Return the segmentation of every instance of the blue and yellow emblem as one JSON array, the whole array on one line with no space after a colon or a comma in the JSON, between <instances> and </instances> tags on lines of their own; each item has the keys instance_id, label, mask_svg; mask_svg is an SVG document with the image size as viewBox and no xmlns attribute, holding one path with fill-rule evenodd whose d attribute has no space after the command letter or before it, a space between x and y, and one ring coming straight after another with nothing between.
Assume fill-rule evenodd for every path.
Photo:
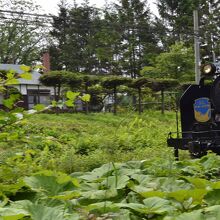
<instances>
[{"instance_id":1,"label":"blue and yellow emblem","mask_svg":"<svg viewBox=\"0 0 220 220\"><path fill-rule=\"evenodd\" d=\"M210 102L208 98L203 97L203 98L196 99L194 103L194 113L195 119L199 122L206 122L210 120L211 118L211 106Z\"/></svg>"}]
</instances>

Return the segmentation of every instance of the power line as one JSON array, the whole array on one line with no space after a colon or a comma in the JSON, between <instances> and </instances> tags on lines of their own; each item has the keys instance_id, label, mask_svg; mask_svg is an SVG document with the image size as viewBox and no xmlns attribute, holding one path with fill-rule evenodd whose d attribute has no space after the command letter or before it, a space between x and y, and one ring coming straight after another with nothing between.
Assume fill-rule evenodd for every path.
<instances>
[{"instance_id":1,"label":"power line","mask_svg":"<svg viewBox=\"0 0 220 220\"><path fill-rule=\"evenodd\" d=\"M13 21L20 21L21 23L16 23L22 25L22 21L23 22L27 22L26 25L34 25L33 22L37 25L43 27L47 27L51 28L55 26L52 25L53 21L52 19L60 18L57 16L49 15L45 14L33 13L28 13L20 11L2 10L0 10L0 13L4 13L7 15L0 17L0 18L5 20L6 23L13 23ZM143 23L139 21L138 25L130 24L126 24L122 25L117 23L115 27L114 24L106 24L103 27L101 23L94 24L93 21L89 21L86 19L70 19L67 21L67 25L72 25L69 21L75 22L75 25L79 25L78 26L83 29L88 29L95 28L100 29L100 27L104 30L116 30L120 31L120 29L124 30L125 29L132 31L145 31L150 27L143 27L147 24L143 21ZM23 19L20 18L10 17L9 18L10 14L20 15L24 15L26 17ZM193 36L196 34L192 33L187 33L187 35ZM47 20L37 20L37 19L41 18L45 18ZM36 20L26 19L25 19L26 18L32 18L36 19ZM143 25L142 27L138 26Z\"/></svg>"},{"instance_id":2,"label":"power line","mask_svg":"<svg viewBox=\"0 0 220 220\"><path fill-rule=\"evenodd\" d=\"M0 10L0 12L7 13L15 14L22 15L34 16L39 17L53 18L55 16L44 14L32 13L28 13L20 11L16 11L6 10Z\"/></svg>"},{"instance_id":3,"label":"power line","mask_svg":"<svg viewBox=\"0 0 220 220\"><path fill-rule=\"evenodd\" d=\"M17 21L20 21L20 23L15 23L18 24L25 25L23 24L30 25L34 25L34 24L39 26L46 25L49 27L51 27L53 26L49 24L52 24L48 22L43 20L30 20L18 18L10 18L2 16L0 16L0 19L4 19L4 21L0 21L1 22L12 23L12 24Z\"/></svg>"}]
</instances>

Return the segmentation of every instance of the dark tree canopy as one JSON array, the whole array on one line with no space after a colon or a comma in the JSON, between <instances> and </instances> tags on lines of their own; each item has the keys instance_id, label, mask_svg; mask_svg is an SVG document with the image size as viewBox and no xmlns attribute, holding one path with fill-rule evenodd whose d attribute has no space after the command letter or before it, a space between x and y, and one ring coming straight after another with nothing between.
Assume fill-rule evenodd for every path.
<instances>
[{"instance_id":1,"label":"dark tree canopy","mask_svg":"<svg viewBox=\"0 0 220 220\"><path fill-rule=\"evenodd\" d=\"M149 79L149 83L148 85L152 90L157 91L165 90L177 87L179 84L178 80L172 79Z\"/></svg>"},{"instance_id":2,"label":"dark tree canopy","mask_svg":"<svg viewBox=\"0 0 220 220\"><path fill-rule=\"evenodd\" d=\"M138 77L141 68L149 63L150 57L158 51L157 41L153 33L153 28L149 9L145 1L139 0L132 1L130 0L123 1L119 0L118 4L114 4L110 7L106 8L104 12L88 5L86 1L81 5L74 5L72 8L65 5L60 5L60 11L58 16L53 18L53 29L51 33L57 44L51 45L50 50L53 55L52 60L53 68L61 69L64 67L68 70L75 72L85 72L91 74L109 74L120 75L125 74L134 78Z\"/></svg>"},{"instance_id":3,"label":"dark tree canopy","mask_svg":"<svg viewBox=\"0 0 220 220\"><path fill-rule=\"evenodd\" d=\"M102 80L102 86L105 88L109 89L113 89L121 85L124 85L130 82L132 80L129 78L117 76L107 76L109 77L104 77Z\"/></svg>"}]
</instances>

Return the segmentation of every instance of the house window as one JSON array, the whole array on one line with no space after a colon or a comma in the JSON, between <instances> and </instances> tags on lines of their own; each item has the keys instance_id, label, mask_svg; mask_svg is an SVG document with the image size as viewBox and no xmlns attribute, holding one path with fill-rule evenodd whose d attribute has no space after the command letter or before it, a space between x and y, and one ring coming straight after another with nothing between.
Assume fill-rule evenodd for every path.
<instances>
[{"instance_id":1,"label":"house window","mask_svg":"<svg viewBox=\"0 0 220 220\"><path fill-rule=\"evenodd\" d=\"M46 106L50 104L50 92L49 90L45 90L35 89L37 90L32 89L27 91L28 95L28 107L29 109L33 108L36 104L42 104L46 105Z\"/></svg>"}]
</instances>

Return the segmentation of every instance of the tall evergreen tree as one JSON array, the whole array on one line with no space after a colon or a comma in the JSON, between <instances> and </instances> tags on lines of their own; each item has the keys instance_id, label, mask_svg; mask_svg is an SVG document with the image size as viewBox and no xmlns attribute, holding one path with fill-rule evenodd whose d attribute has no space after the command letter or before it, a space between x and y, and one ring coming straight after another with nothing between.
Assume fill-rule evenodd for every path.
<instances>
[{"instance_id":1,"label":"tall evergreen tree","mask_svg":"<svg viewBox=\"0 0 220 220\"><path fill-rule=\"evenodd\" d=\"M65 2L61 2L59 6L59 12L58 16L54 16L53 19L53 29L51 32L51 34L54 40L54 44L52 44L49 48L50 53L51 57L51 66L53 70L61 70L65 67L69 67L69 61L65 58L68 58L68 53L66 52L70 49L68 46L68 32L70 25L70 20L69 15L68 6Z\"/></svg>"},{"instance_id":2,"label":"tall evergreen tree","mask_svg":"<svg viewBox=\"0 0 220 220\"><path fill-rule=\"evenodd\" d=\"M163 45L167 48L169 46L173 44L177 41L181 41L185 43L188 43L188 45L193 43L193 11L196 7L197 3L195 2L198 0L184 0L180 1L176 0L158 0L157 3L158 10L160 17L161 18L157 18L157 26L161 26L159 30L164 29L164 32L160 33L161 41ZM166 36L168 37L163 37Z\"/></svg>"},{"instance_id":3,"label":"tall evergreen tree","mask_svg":"<svg viewBox=\"0 0 220 220\"><path fill-rule=\"evenodd\" d=\"M107 7L102 14L95 8L88 6L89 3L85 0L84 4L70 8L66 6L60 5L60 12L58 17L54 17L53 28L52 34L57 42L50 50L54 55L55 67L60 68L64 65L66 69L77 72L98 73L119 75L126 74L136 79L142 67L148 65L150 59L157 49L157 41L153 33L150 12L146 2L139 0L120 0L118 5L117 3Z\"/></svg>"},{"instance_id":4,"label":"tall evergreen tree","mask_svg":"<svg viewBox=\"0 0 220 220\"><path fill-rule=\"evenodd\" d=\"M220 30L219 26L220 20L220 16L219 12L220 8L220 1L218 0L214 0L206 1L204 0L200 2L199 9L200 30L200 34L201 40L202 42L207 44L208 52L210 56L211 61L212 60L214 59L213 55L215 56L219 56L220 54Z\"/></svg>"},{"instance_id":5,"label":"tall evergreen tree","mask_svg":"<svg viewBox=\"0 0 220 220\"><path fill-rule=\"evenodd\" d=\"M98 72L104 74L109 74L120 75L121 73L121 69L119 63L120 50L121 38L121 28L118 19L117 13L114 8L110 7L112 6L107 5L104 11L102 20L101 18L100 20L99 29L95 36L96 42L96 55L99 61L98 64Z\"/></svg>"},{"instance_id":6,"label":"tall evergreen tree","mask_svg":"<svg viewBox=\"0 0 220 220\"><path fill-rule=\"evenodd\" d=\"M68 6L63 4L59 6L60 10L58 17L54 17L53 27L54 27L51 33L58 42L56 47L59 54L59 62L63 64L67 70L79 72L94 72L97 60L95 55L94 38L94 33L97 31L95 26L96 20L99 20L98 14L98 10L92 7L88 6L90 4L86 1L80 6L75 4L74 7L68 8Z\"/></svg>"},{"instance_id":7,"label":"tall evergreen tree","mask_svg":"<svg viewBox=\"0 0 220 220\"><path fill-rule=\"evenodd\" d=\"M139 77L138 76L141 68L149 63L149 55L151 56L157 49L157 43L154 36L152 32L152 28L150 16L150 11L148 7L146 1L136 0L120 0L118 4L115 5L118 13L118 17L122 32L120 58L121 66L122 64L123 73L128 74L133 78Z\"/></svg>"},{"instance_id":8,"label":"tall evergreen tree","mask_svg":"<svg viewBox=\"0 0 220 220\"><path fill-rule=\"evenodd\" d=\"M163 46L166 48L173 44L177 41L182 41L188 45L192 45L194 37L193 24L193 10L197 9L199 13L199 24L200 30L199 35L201 43L207 43L210 51L214 49L216 53L219 52L219 43L220 31L219 27L220 17L219 13L220 5L220 0L208 0L210 1L202 0L184 0L180 1L176 0L158 0L157 5L160 17L157 20L156 25L158 28L157 34L158 34Z\"/></svg>"}]
</instances>

